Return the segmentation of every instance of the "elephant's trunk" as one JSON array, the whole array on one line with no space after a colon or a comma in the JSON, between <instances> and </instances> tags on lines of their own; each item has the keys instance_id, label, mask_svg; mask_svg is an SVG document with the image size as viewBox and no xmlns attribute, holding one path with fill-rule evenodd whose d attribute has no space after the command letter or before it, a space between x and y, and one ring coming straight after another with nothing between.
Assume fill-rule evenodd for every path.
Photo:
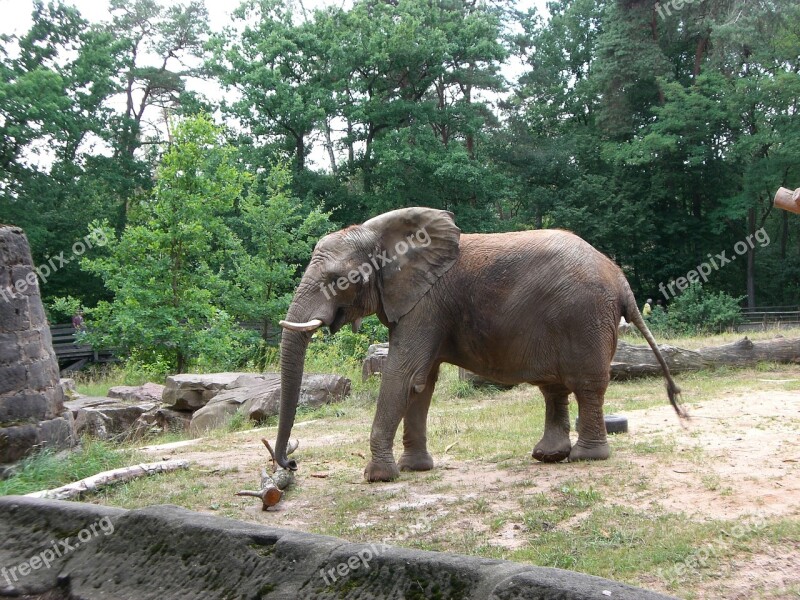
<instances>
[{"instance_id":1,"label":"elephant's trunk","mask_svg":"<svg viewBox=\"0 0 800 600\"><path fill-rule=\"evenodd\" d=\"M305 355L312 333L308 331L301 331L284 329L282 333L280 365L281 373L281 394L279 422L275 451L276 461L281 468L296 470L297 466L295 461L287 459L287 446L294 422L299 397L304 365Z\"/></svg>"}]
</instances>

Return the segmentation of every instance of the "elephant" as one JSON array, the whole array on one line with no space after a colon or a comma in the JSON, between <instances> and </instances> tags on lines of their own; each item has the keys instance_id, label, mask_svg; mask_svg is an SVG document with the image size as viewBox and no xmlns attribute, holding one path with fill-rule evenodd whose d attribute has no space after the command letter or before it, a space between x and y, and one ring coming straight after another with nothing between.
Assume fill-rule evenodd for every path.
<instances>
[{"instance_id":1,"label":"elephant","mask_svg":"<svg viewBox=\"0 0 800 600\"><path fill-rule=\"evenodd\" d=\"M363 474L369 482L397 479L400 470L425 471L435 466L427 447L427 417L441 362L451 363L503 384L529 383L539 387L545 399L544 435L533 448L532 457L543 462L602 460L610 456L604 423L603 404L622 315L641 331L662 367L669 400L680 418L687 416L678 399L680 392L642 316L623 272L613 261L572 232L550 229L490 234L461 234L451 212L421 206L394 210L322 237L316 246L294 294L282 326L280 365L282 386L275 459L282 468L297 469L296 461L287 459L286 448L294 422L307 347L314 330L326 326L334 333L347 324L357 327L363 317L374 314L389 328L389 349L369 440L371 456ZM568 394L576 395L579 413L578 439L574 447L569 438ZM401 420L403 424L403 453L395 463L392 444Z\"/></svg>"}]
</instances>

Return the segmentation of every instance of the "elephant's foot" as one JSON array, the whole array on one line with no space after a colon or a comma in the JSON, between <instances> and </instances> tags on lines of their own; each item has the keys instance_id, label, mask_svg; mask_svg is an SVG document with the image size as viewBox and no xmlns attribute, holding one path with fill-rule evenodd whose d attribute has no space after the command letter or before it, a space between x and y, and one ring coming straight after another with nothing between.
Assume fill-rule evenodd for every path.
<instances>
[{"instance_id":1,"label":"elephant's foot","mask_svg":"<svg viewBox=\"0 0 800 600\"><path fill-rule=\"evenodd\" d=\"M535 446L532 453L532 457L537 460L543 462L560 462L569 457L572 448L570 440L568 435L555 437L546 435Z\"/></svg>"},{"instance_id":2,"label":"elephant's foot","mask_svg":"<svg viewBox=\"0 0 800 600\"><path fill-rule=\"evenodd\" d=\"M605 460L609 458L610 454L610 447L607 441L588 443L584 442L579 439L569 454L569 461L574 462L586 460Z\"/></svg>"},{"instance_id":3,"label":"elephant's foot","mask_svg":"<svg viewBox=\"0 0 800 600\"><path fill-rule=\"evenodd\" d=\"M401 456L398 462L399 469L402 471L428 471L433 469L434 463L432 456L426 451L420 453L404 452Z\"/></svg>"},{"instance_id":4,"label":"elephant's foot","mask_svg":"<svg viewBox=\"0 0 800 600\"><path fill-rule=\"evenodd\" d=\"M371 460L367 465L364 472L365 479L369 482L386 482L394 480L398 478L400 473L398 467L394 462L388 463L376 462L375 460Z\"/></svg>"}]
</instances>

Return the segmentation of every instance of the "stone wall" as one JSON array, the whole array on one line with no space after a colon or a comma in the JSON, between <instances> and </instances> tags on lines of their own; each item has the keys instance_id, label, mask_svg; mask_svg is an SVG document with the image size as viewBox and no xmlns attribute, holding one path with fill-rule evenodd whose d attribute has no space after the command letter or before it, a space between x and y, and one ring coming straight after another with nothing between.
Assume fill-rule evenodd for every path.
<instances>
[{"instance_id":1,"label":"stone wall","mask_svg":"<svg viewBox=\"0 0 800 600\"><path fill-rule=\"evenodd\" d=\"M152 506L132 511L92 504L8 496L0 498L0 596L64 600L262 599L267 600L409 600L414 599L495 600L671 600L667 596L593 576L558 569L538 567L505 561L394 547L380 543L350 543L340 539L201 514L174 506Z\"/></svg>"},{"instance_id":2,"label":"stone wall","mask_svg":"<svg viewBox=\"0 0 800 600\"><path fill-rule=\"evenodd\" d=\"M63 392L59 384L59 371L33 265L29 244L23 231L17 227L0 225L0 475L4 464L16 462L33 448L45 445L64 447L74 443L74 431L71 413L65 412Z\"/></svg>"}]
</instances>

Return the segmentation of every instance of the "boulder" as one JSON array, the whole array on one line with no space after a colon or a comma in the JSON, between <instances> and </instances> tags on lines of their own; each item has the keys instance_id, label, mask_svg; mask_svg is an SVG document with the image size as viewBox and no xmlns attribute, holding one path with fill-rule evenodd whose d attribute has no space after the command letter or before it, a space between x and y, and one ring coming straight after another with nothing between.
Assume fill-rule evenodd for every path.
<instances>
[{"instance_id":1,"label":"boulder","mask_svg":"<svg viewBox=\"0 0 800 600\"><path fill-rule=\"evenodd\" d=\"M86 503L8 496L0 498L0 565L8 565L0 577L0 597L100 600L165 600L189 598L365 599L432 598L470 600L670 600L667 596L596 577L570 571L485 558L394 547L379 543L351 543L346 540L188 511L176 506L153 506L132 510ZM56 552L43 568L44 551L63 538L70 551ZM24 577L12 565L29 567ZM92 524L88 542L81 541ZM782 576L790 580L788 568Z\"/></svg>"},{"instance_id":2,"label":"boulder","mask_svg":"<svg viewBox=\"0 0 800 600\"><path fill-rule=\"evenodd\" d=\"M33 448L50 448L59 449L71 447L76 444L76 438L72 414L67 411L56 418L33 423L27 423L8 427L0 428L0 455L3 459L0 463L0 470L8 469L8 464L21 460Z\"/></svg>"},{"instance_id":3,"label":"boulder","mask_svg":"<svg viewBox=\"0 0 800 600\"><path fill-rule=\"evenodd\" d=\"M133 425L132 435L137 438L171 432L180 432L187 431L192 417L191 413L158 407L155 407L141 415Z\"/></svg>"},{"instance_id":4,"label":"boulder","mask_svg":"<svg viewBox=\"0 0 800 600\"><path fill-rule=\"evenodd\" d=\"M107 440L113 436L110 432L111 419L105 416L101 411L93 409L82 409L77 412L75 419L75 428L78 436L82 436L87 435L96 439Z\"/></svg>"},{"instance_id":5,"label":"boulder","mask_svg":"<svg viewBox=\"0 0 800 600\"><path fill-rule=\"evenodd\" d=\"M70 378L61 378L59 382L65 398L66 400L78 398L82 395L77 392L76 385L74 379Z\"/></svg>"},{"instance_id":6,"label":"boulder","mask_svg":"<svg viewBox=\"0 0 800 600\"><path fill-rule=\"evenodd\" d=\"M157 407L156 403L127 403L117 399L102 397L85 397L74 401L69 401L65 404L71 410L75 420L75 427L77 435L89 435L102 439L111 439L130 436L133 430L134 425L141 415Z\"/></svg>"},{"instance_id":7,"label":"boulder","mask_svg":"<svg viewBox=\"0 0 800 600\"><path fill-rule=\"evenodd\" d=\"M203 407L216 395L243 375L251 375L246 373L228 372L230 373L196 374L180 374L167 377L165 388L162 395L164 407L174 410L195 411Z\"/></svg>"},{"instance_id":8,"label":"boulder","mask_svg":"<svg viewBox=\"0 0 800 600\"><path fill-rule=\"evenodd\" d=\"M165 389L163 385L148 382L140 386L116 386L109 389L107 396L111 398L115 398L140 403L161 403L163 394Z\"/></svg>"},{"instance_id":9,"label":"boulder","mask_svg":"<svg viewBox=\"0 0 800 600\"><path fill-rule=\"evenodd\" d=\"M362 383L374 374L380 374L384 369L388 356L389 343L371 344L368 349L367 355L362 364Z\"/></svg>"},{"instance_id":10,"label":"boulder","mask_svg":"<svg viewBox=\"0 0 800 600\"><path fill-rule=\"evenodd\" d=\"M222 425L237 411L242 412L252 421L261 421L278 413L280 405L280 374L268 373L261 375L245 374L236 379L227 388L218 394L204 407L193 414L190 429L193 434L198 435ZM314 407L340 400L349 395L351 383L349 379L338 375L328 374L323 375L312 374L303 376L298 406Z\"/></svg>"}]
</instances>

